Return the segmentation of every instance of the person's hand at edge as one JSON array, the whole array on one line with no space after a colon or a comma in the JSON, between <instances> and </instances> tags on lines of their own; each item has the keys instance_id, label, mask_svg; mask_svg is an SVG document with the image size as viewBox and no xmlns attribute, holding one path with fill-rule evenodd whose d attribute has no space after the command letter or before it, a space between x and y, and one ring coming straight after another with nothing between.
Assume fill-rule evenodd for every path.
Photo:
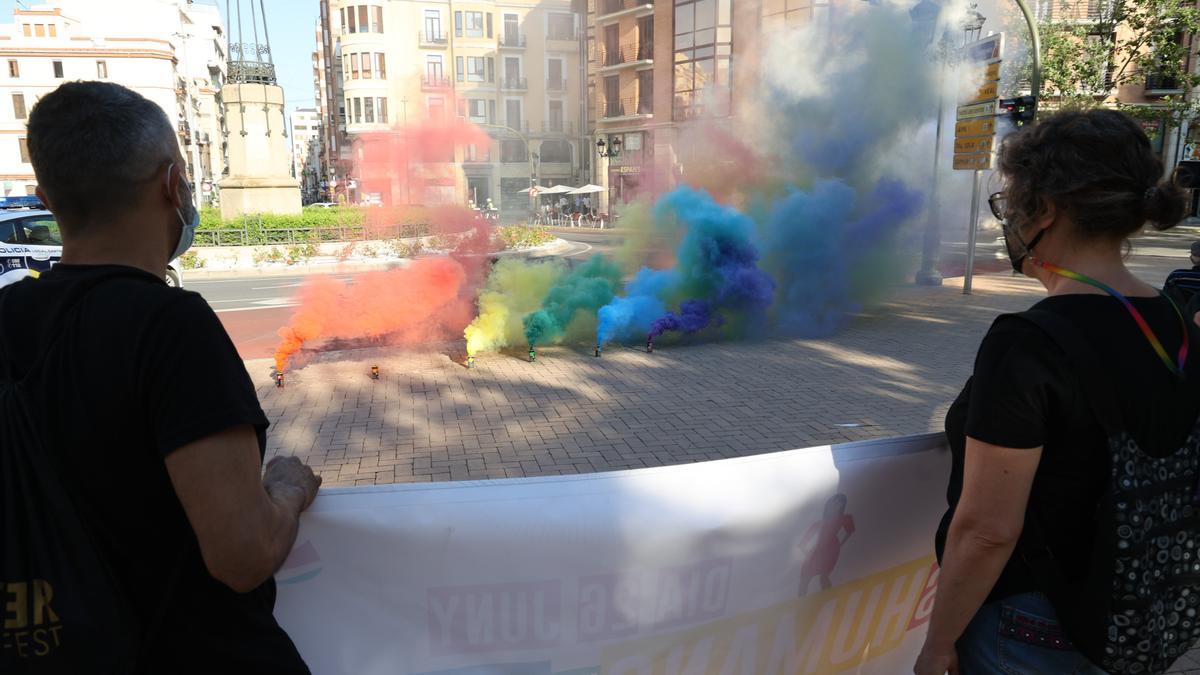
<instances>
[{"instance_id":1,"label":"person's hand at edge","mask_svg":"<svg viewBox=\"0 0 1200 675\"><path fill-rule=\"evenodd\" d=\"M314 473L311 468L294 456L276 456L267 463L263 479L264 488L274 501L294 506L297 513L306 510L312 503L322 482L322 478Z\"/></svg>"}]
</instances>

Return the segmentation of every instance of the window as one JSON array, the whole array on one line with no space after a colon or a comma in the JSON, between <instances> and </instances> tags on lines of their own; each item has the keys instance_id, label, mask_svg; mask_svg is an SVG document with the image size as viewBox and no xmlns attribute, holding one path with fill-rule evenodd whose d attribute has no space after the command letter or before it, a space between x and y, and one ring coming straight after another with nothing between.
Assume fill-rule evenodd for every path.
<instances>
[{"instance_id":1,"label":"window","mask_svg":"<svg viewBox=\"0 0 1200 675\"><path fill-rule=\"evenodd\" d=\"M37 24L33 27L35 28L34 33L36 37L45 37L45 28L44 24Z\"/></svg>"},{"instance_id":2,"label":"window","mask_svg":"<svg viewBox=\"0 0 1200 675\"><path fill-rule=\"evenodd\" d=\"M357 26L355 8L350 6L346 11L346 16L348 20L348 32L352 34L357 32Z\"/></svg>"},{"instance_id":3,"label":"window","mask_svg":"<svg viewBox=\"0 0 1200 675\"><path fill-rule=\"evenodd\" d=\"M64 78L63 65L62 61L56 61L58 60L52 62L53 72L54 78Z\"/></svg>"},{"instance_id":4,"label":"window","mask_svg":"<svg viewBox=\"0 0 1200 675\"><path fill-rule=\"evenodd\" d=\"M429 118L435 120L440 120L445 118L445 99L442 97L432 97L428 99L428 110Z\"/></svg>"},{"instance_id":5,"label":"window","mask_svg":"<svg viewBox=\"0 0 1200 675\"><path fill-rule=\"evenodd\" d=\"M338 57L342 64L343 76L344 80L351 80L350 63L350 59L348 54L343 57Z\"/></svg>"},{"instance_id":6,"label":"window","mask_svg":"<svg viewBox=\"0 0 1200 675\"><path fill-rule=\"evenodd\" d=\"M376 53L376 70L378 78L382 79L386 79L386 61L384 53Z\"/></svg>"},{"instance_id":7,"label":"window","mask_svg":"<svg viewBox=\"0 0 1200 675\"><path fill-rule=\"evenodd\" d=\"M53 216L36 216L19 220L19 224L24 231L26 242L31 245L62 246L61 236L57 222Z\"/></svg>"},{"instance_id":8,"label":"window","mask_svg":"<svg viewBox=\"0 0 1200 675\"><path fill-rule=\"evenodd\" d=\"M426 68L426 79L429 84L435 86L442 86L444 82L443 55L427 55Z\"/></svg>"},{"instance_id":9,"label":"window","mask_svg":"<svg viewBox=\"0 0 1200 675\"><path fill-rule=\"evenodd\" d=\"M520 140L500 140L501 156L501 162L510 163L522 163L528 161L527 153L525 143Z\"/></svg>"},{"instance_id":10,"label":"window","mask_svg":"<svg viewBox=\"0 0 1200 675\"><path fill-rule=\"evenodd\" d=\"M377 101L377 116L378 122L386 124L388 121L388 111L387 98L379 98Z\"/></svg>"},{"instance_id":11,"label":"window","mask_svg":"<svg viewBox=\"0 0 1200 675\"><path fill-rule=\"evenodd\" d=\"M23 24L22 26L23 32L24 37L32 37L32 30L30 24Z\"/></svg>"},{"instance_id":12,"label":"window","mask_svg":"<svg viewBox=\"0 0 1200 675\"><path fill-rule=\"evenodd\" d=\"M362 75L363 79L372 79L372 54L368 52L360 53Z\"/></svg>"},{"instance_id":13,"label":"window","mask_svg":"<svg viewBox=\"0 0 1200 675\"><path fill-rule=\"evenodd\" d=\"M25 185L25 192L26 196L36 196L36 185Z\"/></svg>"},{"instance_id":14,"label":"window","mask_svg":"<svg viewBox=\"0 0 1200 675\"><path fill-rule=\"evenodd\" d=\"M506 86L513 87L518 86L520 82L520 59L513 57L506 57L504 60L505 73L504 71L504 79Z\"/></svg>"},{"instance_id":15,"label":"window","mask_svg":"<svg viewBox=\"0 0 1200 675\"><path fill-rule=\"evenodd\" d=\"M345 34L348 32L347 17L346 9L342 7L339 11L340 13L340 17L341 33Z\"/></svg>"},{"instance_id":16,"label":"window","mask_svg":"<svg viewBox=\"0 0 1200 675\"><path fill-rule=\"evenodd\" d=\"M359 68L360 64L358 54L354 53L348 55L351 66L351 71L352 79L359 79Z\"/></svg>"},{"instance_id":17,"label":"window","mask_svg":"<svg viewBox=\"0 0 1200 675\"><path fill-rule=\"evenodd\" d=\"M362 123L362 112L361 99L357 97L353 99L353 120L355 124Z\"/></svg>"},{"instance_id":18,"label":"window","mask_svg":"<svg viewBox=\"0 0 1200 675\"><path fill-rule=\"evenodd\" d=\"M511 128L519 130L522 128L522 101L519 99L509 99L505 101L505 111L506 117L505 124Z\"/></svg>"},{"instance_id":19,"label":"window","mask_svg":"<svg viewBox=\"0 0 1200 675\"><path fill-rule=\"evenodd\" d=\"M540 158L542 162L555 163L571 163L571 145L566 139L550 139L542 142L539 149Z\"/></svg>"},{"instance_id":20,"label":"window","mask_svg":"<svg viewBox=\"0 0 1200 675\"><path fill-rule=\"evenodd\" d=\"M15 119L26 119L27 114L24 96L22 93L14 93L12 96L14 115Z\"/></svg>"},{"instance_id":21,"label":"window","mask_svg":"<svg viewBox=\"0 0 1200 675\"><path fill-rule=\"evenodd\" d=\"M461 11L457 11L454 13L455 33L456 37L463 37L463 16Z\"/></svg>"},{"instance_id":22,"label":"window","mask_svg":"<svg viewBox=\"0 0 1200 675\"><path fill-rule=\"evenodd\" d=\"M359 33L365 33L370 32L370 28L368 16L369 7L365 5L361 5L357 7Z\"/></svg>"},{"instance_id":23,"label":"window","mask_svg":"<svg viewBox=\"0 0 1200 675\"><path fill-rule=\"evenodd\" d=\"M19 77L19 65L17 60L8 60L8 66L9 76L14 78Z\"/></svg>"},{"instance_id":24,"label":"window","mask_svg":"<svg viewBox=\"0 0 1200 675\"><path fill-rule=\"evenodd\" d=\"M548 103L548 110L547 131L554 132L564 132L564 110L563 101L559 100L550 100Z\"/></svg>"},{"instance_id":25,"label":"window","mask_svg":"<svg viewBox=\"0 0 1200 675\"><path fill-rule=\"evenodd\" d=\"M604 88L605 104L603 114L606 117L616 117L624 115L622 108L620 99L619 76L609 76L604 78Z\"/></svg>"},{"instance_id":26,"label":"window","mask_svg":"<svg viewBox=\"0 0 1200 675\"><path fill-rule=\"evenodd\" d=\"M574 40L574 20L572 15L560 13L550 13L547 18L547 38L553 40Z\"/></svg>"},{"instance_id":27,"label":"window","mask_svg":"<svg viewBox=\"0 0 1200 675\"><path fill-rule=\"evenodd\" d=\"M52 37L57 37L57 32L55 23L48 26L49 36Z\"/></svg>"},{"instance_id":28,"label":"window","mask_svg":"<svg viewBox=\"0 0 1200 675\"><path fill-rule=\"evenodd\" d=\"M463 13L464 24L462 33L467 37L484 37L484 25L483 12L473 12L469 11Z\"/></svg>"},{"instance_id":29,"label":"window","mask_svg":"<svg viewBox=\"0 0 1200 675\"><path fill-rule=\"evenodd\" d=\"M484 82L486 78L485 70L486 66L484 57L466 57L466 81L471 82Z\"/></svg>"},{"instance_id":30,"label":"window","mask_svg":"<svg viewBox=\"0 0 1200 675\"><path fill-rule=\"evenodd\" d=\"M456 65L457 81L462 82L464 81L464 56L456 56Z\"/></svg>"},{"instance_id":31,"label":"window","mask_svg":"<svg viewBox=\"0 0 1200 675\"><path fill-rule=\"evenodd\" d=\"M730 0L676 0L675 12L674 95L674 120L686 120L702 113L724 116L729 114L731 95L730 77L731 55Z\"/></svg>"},{"instance_id":32,"label":"window","mask_svg":"<svg viewBox=\"0 0 1200 675\"><path fill-rule=\"evenodd\" d=\"M486 14L486 24L487 26L486 35L489 39L493 37L493 16L490 12Z\"/></svg>"},{"instance_id":33,"label":"window","mask_svg":"<svg viewBox=\"0 0 1200 675\"><path fill-rule=\"evenodd\" d=\"M562 59L556 59L547 60L547 72L548 88L553 91L562 91L565 87L565 83L563 63Z\"/></svg>"},{"instance_id":34,"label":"window","mask_svg":"<svg viewBox=\"0 0 1200 675\"><path fill-rule=\"evenodd\" d=\"M371 8L372 20L372 31L378 33L384 33L383 20L383 8L376 6Z\"/></svg>"},{"instance_id":35,"label":"window","mask_svg":"<svg viewBox=\"0 0 1200 675\"><path fill-rule=\"evenodd\" d=\"M441 18L440 10L427 10L425 12L425 38L429 41L439 41L442 39Z\"/></svg>"},{"instance_id":36,"label":"window","mask_svg":"<svg viewBox=\"0 0 1200 675\"><path fill-rule=\"evenodd\" d=\"M653 114L653 71L647 70L638 72L638 103L637 110L638 114Z\"/></svg>"},{"instance_id":37,"label":"window","mask_svg":"<svg viewBox=\"0 0 1200 675\"><path fill-rule=\"evenodd\" d=\"M495 64L494 57L487 57L486 61L487 73L487 82L495 82Z\"/></svg>"},{"instance_id":38,"label":"window","mask_svg":"<svg viewBox=\"0 0 1200 675\"><path fill-rule=\"evenodd\" d=\"M487 122L487 115L486 100L482 99L468 99L468 116L472 122Z\"/></svg>"},{"instance_id":39,"label":"window","mask_svg":"<svg viewBox=\"0 0 1200 675\"><path fill-rule=\"evenodd\" d=\"M638 19L638 60L653 59L653 17L643 17Z\"/></svg>"},{"instance_id":40,"label":"window","mask_svg":"<svg viewBox=\"0 0 1200 675\"><path fill-rule=\"evenodd\" d=\"M96 62L97 78L100 79L106 79L108 76L107 63L103 60L99 60Z\"/></svg>"},{"instance_id":41,"label":"window","mask_svg":"<svg viewBox=\"0 0 1200 675\"><path fill-rule=\"evenodd\" d=\"M519 31L518 16L514 14L503 14L503 38L504 44L511 45L519 45L520 35Z\"/></svg>"},{"instance_id":42,"label":"window","mask_svg":"<svg viewBox=\"0 0 1200 675\"><path fill-rule=\"evenodd\" d=\"M375 123L374 106L374 100L371 96L364 99L364 121L367 123Z\"/></svg>"},{"instance_id":43,"label":"window","mask_svg":"<svg viewBox=\"0 0 1200 675\"><path fill-rule=\"evenodd\" d=\"M18 140L20 159L22 163L29 163L30 161L27 140L25 137L19 137Z\"/></svg>"}]
</instances>

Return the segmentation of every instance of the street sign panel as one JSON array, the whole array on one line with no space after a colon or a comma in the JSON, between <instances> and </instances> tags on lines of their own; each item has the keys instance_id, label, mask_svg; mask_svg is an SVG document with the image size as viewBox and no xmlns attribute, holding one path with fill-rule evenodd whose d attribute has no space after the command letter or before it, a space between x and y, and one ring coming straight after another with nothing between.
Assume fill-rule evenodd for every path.
<instances>
[{"instance_id":1,"label":"street sign panel","mask_svg":"<svg viewBox=\"0 0 1200 675\"><path fill-rule=\"evenodd\" d=\"M955 140L954 149L954 154L965 154L986 153L991 151L994 136L990 136L960 138Z\"/></svg>"},{"instance_id":2,"label":"street sign panel","mask_svg":"<svg viewBox=\"0 0 1200 675\"><path fill-rule=\"evenodd\" d=\"M987 117L994 117L997 111L997 104L995 100L978 103L974 103L957 106L957 120L963 120Z\"/></svg>"},{"instance_id":3,"label":"street sign panel","mask_svg":"<svg viewBox=\"0 0 1200 675\"><path fill-rule=\"evenodd\" d=\"M1000 60L987 65L984 78L985 81L999 81L1000 77Z\"/></svg>"},{"instance_id":4,"label":"street sign panel","mask_svg":"<svg viewBox=\"0 0 1200 675\"><path fill-rule=\"evenodd\" d=\"M989 151L985 153L971 154L955 154L953 160L953 170L986 170L991 167L992 155Z\"/></svg>"},{"instance_id":5,"label":"street sign panel","mask_svg":"<svg viewBox=\"0 0 1200 675\"><path fill-rule=\"evenodd\" d=\"M995 118L978 118L977 119L965 120L956 123L955 130L955 134L956 138L960 138L974 136L979 136L992 135L995 130Z\"/></svg>"}]
</instances>

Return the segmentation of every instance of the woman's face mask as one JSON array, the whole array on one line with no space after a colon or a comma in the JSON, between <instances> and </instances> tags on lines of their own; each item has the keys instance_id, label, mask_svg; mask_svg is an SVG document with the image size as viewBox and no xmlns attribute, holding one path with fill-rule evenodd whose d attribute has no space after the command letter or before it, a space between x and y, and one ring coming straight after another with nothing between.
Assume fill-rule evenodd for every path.
<instances>
[{"instance_id":1,"label":"woman's face mask","mask_svg":"<svg viewBox=\"0 0 1200 675\"><path fill-rule=\"evenodd\" d=\"M1007 217L1006 198L1003 192L997 192L990 196L988 201L993 214L1001 222L1007 252L1013 270L1018 273L1023 273L1023 265L1047 230L1041 229L1030 242L1026 243L1020 235L1020 226Z\"/></svg>"}]
</instances>

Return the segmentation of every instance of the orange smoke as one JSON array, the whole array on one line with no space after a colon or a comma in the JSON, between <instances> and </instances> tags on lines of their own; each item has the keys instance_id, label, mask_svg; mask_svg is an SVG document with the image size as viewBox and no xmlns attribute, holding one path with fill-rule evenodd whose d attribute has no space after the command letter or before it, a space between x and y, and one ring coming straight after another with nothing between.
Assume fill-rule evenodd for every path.
<instances>
[{"instance_id":1,"label":"orange smoke","mask_svg":"<svg viewBox=\"0 0 1200 675\"><path fill-rule=\"evenodd\" d=\"M466 288L467 273L457 260L443 257L417 259L406 267L358 275L351 283L344 283L323 274L307 278L298 295L300 306L287 326L279 330L281 340L275 354L276 372L284 372L295 354L306 344L333 339L377 339L389 344L410 344L459 336L472 317L473 304Z\"/></svg>"}]
</instances>

